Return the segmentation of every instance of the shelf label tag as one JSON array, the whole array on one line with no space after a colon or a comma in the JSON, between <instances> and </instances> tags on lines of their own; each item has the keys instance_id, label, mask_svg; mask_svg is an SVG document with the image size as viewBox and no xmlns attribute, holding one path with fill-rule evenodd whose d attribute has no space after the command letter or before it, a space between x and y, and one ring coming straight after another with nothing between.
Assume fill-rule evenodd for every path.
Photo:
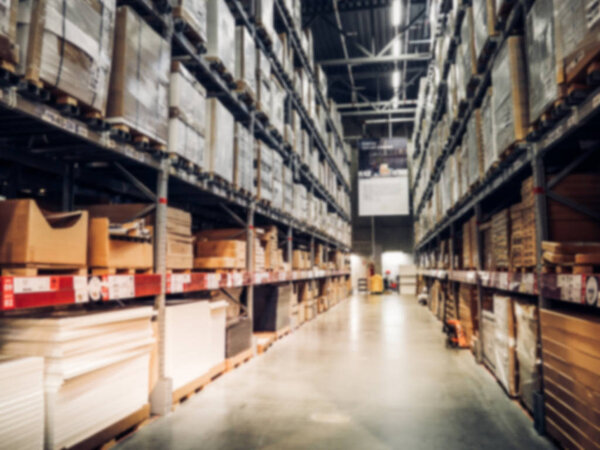
<instances>
[{"instance_id":1,"label":"shelf label tag","mask_svg":"<svg viewBox=\"0 0 600 450\"><path fill-rule=\"evenodd\" d=\"M14 277L14 294L20 294L42 292L47 292L51 291L51 286L50 277Z\"/></svg>"},{"instance_id":2,"label":"shelf label tag","mask_svg":"<svg viewBox=\"0 0 600 450\"><path fill-rule=\"evenodd\" d=\"M181 274L169 274L170 286L169 293L184 293L184 285L191 283L191 274L187 273L183 273Z\"/></svg>"},{"instance_id":3,"label":"shelf label tag","mask_svg":"<svg viewBox=\"0 0 600 450\"><path fill-rule=\"evenodd\" d=\"M205 276L206 285L206 289L210 290L214 290L219 289L220 285L220 274L211 273L207 273Z\"/></svg>"},{"instance_id":4,"label":"shelf label tag","mask_svg":"<svg viewBox=\"0 0 600 450\"><path fill-rule=\"evenodd\" d=\"M89 301L88 288L88 282L86 276L73 276L73 281L74 299L75 303L86 303Z\"/></svg>"},{"instance_id":5,"label":"shelf label tag","mask_svg":"<svg viewBox=\"0 0 600 450\"><path fill-rule=\"evenodd\" d=\"M111 300L134 298L135 296L135 280L133 275L115 275L108 277L108 299Z\"/></svg>"},{"instance_id":6,"label":"shelf label tag","mask_svg":"<svg viewBox=\"0 0 600 450\"><path fill-rule=\"evenodd\" d=\"M231 278L231 287L238 287L243 286L244 282L244 280L243 273L239 272L233 272Z\"/></svg>"}]
</instances>

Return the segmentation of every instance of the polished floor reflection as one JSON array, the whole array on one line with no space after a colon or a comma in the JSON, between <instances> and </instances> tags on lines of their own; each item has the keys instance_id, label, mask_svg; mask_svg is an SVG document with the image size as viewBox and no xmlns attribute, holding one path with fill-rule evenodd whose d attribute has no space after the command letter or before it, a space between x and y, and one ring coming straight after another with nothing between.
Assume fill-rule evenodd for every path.
<instances>
[{"instance_id":1,"label":"polished floor reflection","mask_svg":"<svg viewBox=\"0 0 600 450\"><path fill-rule=\"evenodd\" d=\"M119 448L206 449L411 449L552 448L550 444L535 433L532 423L516 403L509 400L490 374L476 364L468 351L452 351L445 348L440 323L411 296L384 295L355 297L337 306L276 344L264 355L219 379L167 417L155 421L122 443Z\"/></svg>"}]
</instances>

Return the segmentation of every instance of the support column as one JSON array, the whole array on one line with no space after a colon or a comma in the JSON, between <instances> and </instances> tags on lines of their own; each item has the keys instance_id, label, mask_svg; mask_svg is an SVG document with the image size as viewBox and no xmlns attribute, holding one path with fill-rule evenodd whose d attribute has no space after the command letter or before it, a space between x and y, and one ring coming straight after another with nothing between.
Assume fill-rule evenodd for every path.
<instances>
[{"instance_id":1,"label":"support column","mask_svg":"<svg viewBox=\"0 0 600 450\"><path fill-rule=\"evenodd\" d=\"M475 350L475 359L480 365L483 361L483 344L482 323L483 286L482 288L480 277L476 277L477 281L477 296L479 332L479 336ZM477 252L477 261L476 270L483 270L484 266L483 240L479 228L482 218L481 206L478 202L475 206L476 228Z\"/></svg>"},{"instance_id":2,"label":"support column","mask_svg":"<svg viewBox=\"0 0 600 450\"><path fill-rule=\"evenodd\" d=\"M254 276L254 272L255 268L254 263L254 217L255 205L253 201L249 207L247 212L246 235L247 246L246 247L247 254L246 255L246 269L251 275L251 282L247 289L246 304L249 318L252 319L253 314Z\"/></svg>"},{"instance_id":3,"label":"support column","mask_svg":"<svg viewBox=\"0 0 600 450\"><path fill-rule=\"evenodd\" d=\"M169 159L163 159L158 173L157 188L155 231L154 265L155 273L161 275L161 286L160 293L155 299L155 308L157 312L158 334L158 379L150 397L152 414L165 415L171 410L172 402L172 380L166 377L165 364L165 340L166 276L166 248L167 226L167 208Z\"/></svg>"}]
</instances>

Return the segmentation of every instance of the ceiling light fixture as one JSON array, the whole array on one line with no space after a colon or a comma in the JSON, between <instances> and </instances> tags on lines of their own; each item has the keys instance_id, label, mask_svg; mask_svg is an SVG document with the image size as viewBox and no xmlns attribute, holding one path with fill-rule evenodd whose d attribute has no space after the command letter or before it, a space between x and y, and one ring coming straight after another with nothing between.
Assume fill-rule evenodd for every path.
<instances>
[{"instance_id":1,"label":"ceiling light fixture","mask_svg":"<svg viewBox=\"0 0 600 450\"><path fill-rule=\"evenodd\" d=\"M393 0L392 7L392 13L391 18L393 27L394 26L398 26L401 24L402 20L402 6L401 1L403 0Z\"/></svg>"},{"instance_id":2,"label":"ceiling light fixture","mask_svg":"<svg viewBox=\"0 0 600 450\"><path fill-rule=\"evenodd\" d=\"M398 89L400 85L400 72L397 70L395 70L392 74L392 86L394 89Z\"/></svg>"},{"instance_id":3,"label":"ceiling light fixture","mask_svg":"<svg viewBox=\"0 0 600 450\"><path fill-rule=\"evenodd\" d=\"M400 38L399 36L395 38L393 42L392 51L393 56L400 56L400 51L401 43Z\"/></svg>"}]
</instances>

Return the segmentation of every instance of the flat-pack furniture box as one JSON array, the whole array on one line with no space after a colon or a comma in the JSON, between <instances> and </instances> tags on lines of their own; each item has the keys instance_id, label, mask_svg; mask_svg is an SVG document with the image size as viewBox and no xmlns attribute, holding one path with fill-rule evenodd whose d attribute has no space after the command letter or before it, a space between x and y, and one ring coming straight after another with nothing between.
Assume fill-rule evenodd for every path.
<instances>
[{"instance_id":1,"label":"flat-pack furniture box","mask_svg":"<svg viewBox=\"0 0 600 450\"><path fill-rule=\"evenodd\" d=\"M238 121L234 126L234 163L233 184L235 188L244 192L250 195L254 195L254 159L253 140L248 128Z\"/></svg>"},{"instance_id":2,"label":"flat-pack furniture box","mask_svg":"<svg viewBox=\"0 0 600 450\"><path fill-rule=\"evenodd\" d=\"M214 176L217 176L228 183L233 183L234 153L234 120L232 115L219 100L215 98L207 99L207 111L208 127L204 168Z\"/></svg>"},{"instance_id":3,"label":"flat-pack furniture box","mask_svg":"<svg viewBox=\"0 0 600 450\"><path fill-rule=\"evenodd\" d=\"M0 318L0 344L3 355L18 356L35 356L44 358L45 449L57 449L70 448L128 417L135 415L140 422L150 415L148 399L150 372L150 353L153 342L151 322L152 306L122 308L111 311L52 311L41 317Z\"/></svg>"},{"instance_id":4,"label":"flat-pack furniture box","mask_svg":"<svg viewBox=\"0 0 600 450\"><path fill-rule=\"evenodd\" d=\"M7 266L52 266L85 267L87 262L88 213L84 211L76 211L72 213L49 213L41 210L33 199L21 199L19 200L8 200L0 202L0 264Z\"/></svg>"},{"instance_id":5,"label":"flat-pack furniture box","mask_svg":"<svg viewBox=\"0 0 600 450\"><path fill-rule=\"evenodd\" d=\"M154 263L153 256L152 227L145 227L143 219L122 224L114 223L107 217L90 217L89 221L88 242L88 266L94 270L117 270L121 269L152 270Z\"/></svg>"},{"instance_id":6,"label":"flat-pack furniture box","mask_svg":"<svg viewBox=\"0 0 600 450\"><path fill-rule=\"evenodd\" d=\"M500 49L494 62L492 73L492 84L493 88L492 103L495 125L495 149L499 157L514 144L525 139L528 133L529 121L528 93L527 88L527 73L524 59L523 38L518 36L509 36Z\"/></svg>"},{"instance_id":7,"label":"flat-pack furniture box","mask_svg":"<svg viewBox=\"0 0 600 450\"><path fill-rule=\"evenodd\" d=\"M255 178L257 199L270 202L273 200L273 158L274 150L273 150L265 144L257 141L255 144L256 151L255 162Z\"/></svg>"},{"instance_id":8,"label":"flat-pack furniture box","mask_svg":"<svg viewBox=\"0 0 600 450\"><path fill-rule=\"evenodd\" d=\"M599 387L600 375L600 322L597 315L555 311L540 309L545 413L545 431L565 448L595 448L600 438L600 391Z\"/></svg>"},{"instance_id":9,"label":"flat-pack furniture box","mask_svg":"<svg viewBox=\"0 0 600 450\"><path fill-rule=\"evenodd\" d=\"M110 88L107 109L107 116L110 123L128 128L132 134L142 136L152 140L161 145L165 145L168 139L169 113L168 107L171 54L170 43L157 33L139 16L130 7L122 6L117 9L117 15L112 68L110 80Z\"/></svg>"},{"instance_id":10,"label":"flat-pack furniture box","mask_svg":"<svg viewBox=\"0 0 600 450\"><path fill-rule=\"evenodd\" d=\"M238 90L244 91L248 93L254 98L256 98L257 87L256 84L256 44L246 26L236 26L235 59L235 71L234 75Z\"/></svg>"},{"instance_id":11,"label":"flat-pack furniture box","mask_svg":"<svg viewBox=\"0 0 600 450\"><path fill-rule=\"evenodd\" d=\"M226 2L222 0L206 0L207 14L207 47L206 58L221 65L221 69L223 70L233 78L235 71L235 21Z\"/></svg>"},{"instance_id":12,"label":"flat-pack furniture box","mask_svg":"<svg viewBox=\"0 0 600 450\"><path fill-rule=\"evenodd\" d=\"M198 239L195 245L195 252L194 267L200 269L236 269L241 270L246 268L246 242L242 240L204 240Z\"/></svg>"},{"instance_id":13,"label":"flat-pack furniture box","mask_svg":"<svg viewBox=\"0 0 600 450\"><path fill-rule=\"evenodd\" d=\"M202 85L180 62L174 61L171 67L169 94L169 153L203 168L204 160L204 150L206 126L206 90Z\"/></svg>"},{"instance_id":14,"label":"flat-pack furniture box","mask_svg":"<svg viewBox=\"0 0 600 450\"><path fill-rule=\"evenodd\" d=\"M195 43L205 43L207 39L207 9L206 0L175 0L173 6L173 16L175 20L176 28L181 28L189 37L190 35Z\"/></svg>"},{"instance_id":15,"label":"flat-pack furniture box","mask_svg":"<svg viewBox=\"0 0 600 450\"><path fill-rule=\"evenodd\" d=\"M65 2L61 0L26 0L13 3L19 3L18 34L21 57L19 72L28 80L35 84L57 91L57 101L64 104L83 107L89 112L105 117L109 80L113 50L113 41L115 22L115 0L83 0L76 2Z\"/></svg>"},{"instance_id":16,"label":"flat-pack furniture box","mask_svg":"<svg viewBox=\"0 0 600 450\"><path fill-rule=\"evenodd\" d=\"M290 312L292 292L292 286L288 283L275 285L256 286L254 295L253 310L254 331L264 331L271 332L278 331L290 325Z\"/></svg>"},{"instance_id":17,"label":"flat-pack furniture box","mask_svg":"<svg viewBox=\"0 0 600 450\"><path fill-rule=\"evenodd\" d=\"M19 61L19 53L20 49L17 40L17 20L19 4L19 0L6 0L0 10L0 63L3 68L14 72L16 68L15 66Z\"/></svg>"}]
</instances>

